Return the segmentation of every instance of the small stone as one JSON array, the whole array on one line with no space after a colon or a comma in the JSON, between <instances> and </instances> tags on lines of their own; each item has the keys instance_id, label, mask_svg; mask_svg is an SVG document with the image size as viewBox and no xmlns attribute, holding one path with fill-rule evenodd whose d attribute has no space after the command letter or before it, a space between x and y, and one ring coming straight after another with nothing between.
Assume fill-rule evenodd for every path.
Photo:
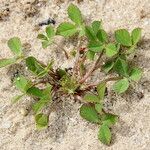
<instances>
[{"instance_id":1,"label":"small stone","mask_svg":"<svg viewBox=\"0 0 150 150\"><path fill-rule=\"evenodd\" d=\"M27 116L28 112L28 110L24 108L21 108L20 111L21 115L26 116Z\"/></svg>"}]
</instances>

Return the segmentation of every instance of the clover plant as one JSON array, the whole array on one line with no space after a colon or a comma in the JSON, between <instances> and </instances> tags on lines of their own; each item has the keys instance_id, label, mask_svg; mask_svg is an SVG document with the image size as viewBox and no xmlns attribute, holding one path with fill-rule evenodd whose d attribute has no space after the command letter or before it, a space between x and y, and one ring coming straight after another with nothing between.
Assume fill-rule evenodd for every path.
<instances>
[{"instance_id":1,"label":"clover plant","mask_svg":"<svg viewBox=\"0 0 150 150\"><path fill-rule=\"evenodd\" d=\"M47 25L45 33L40 34L37 36L40 40L44 49L53 44L60 45L54 41L56 36L61 36L69 40L69 38L75 37L79 42L83 41L88 44L84 49L81 44L75 48L74 57L63 48L59 47L65 55L66 59L76 59L74 66L72 66L73 69L71 73L67 69L60 68L54 69L53 64L56 62L52 59L47 65L39 61L33 56L27 56L24 54L23 47L19 38L15 36L8 41L8 46L14 55L14 57L10 58L0 59L0 68L24 61L28 70L35 76L37 80L32 81L32 79L22 75L18 75L13 82L16 87L21 91L21 94L13 98L14 103L23 98L26 94L36 100L32 107L35 115L35 120L37 129L48 128L48 115L42 113L44 107L53 102L55 94L60 93L64 96L69 94L74 96L75 98L80 97L80 101L82 98L82 105L80 109L80 114L83 119L95 124L99 127L98 138L101 142L107 145L110 145L112 137L111 132L111 128L118 121L118 116L104 111L103 107L104 103L106 89L109 81L113 81L112 89L116 94L121 94L127 91L130 85L139 81L142 75L142 70L136 66L132 66L130 55L135 55L138 45L137 45L141 37L141 28L135 28L131 33L124 29L116 30L114 34L114 41L110 41L109 36L102 26L102 21L94 21L90 24L86 24L82 15L78 7L72 4L68 8L68 16L71 20L68 22L63 22L56 28ZM96 70L98 70L105 73L106 77L103 79L100 78L98 83L90 83L90 78ZM45 81L44 79L48 77L51 80ZM40 83L43 85L41 89ZM92 91L96 88L95 92Z\"/></svg>"}]
</instances>

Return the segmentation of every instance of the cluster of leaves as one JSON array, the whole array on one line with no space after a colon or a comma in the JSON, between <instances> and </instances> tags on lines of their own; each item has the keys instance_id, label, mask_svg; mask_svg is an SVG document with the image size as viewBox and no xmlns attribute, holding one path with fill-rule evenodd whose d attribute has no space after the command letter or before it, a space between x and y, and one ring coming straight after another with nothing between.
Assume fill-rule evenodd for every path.
<instances>
[{"instance_id":1,"label":"cluster of leaves","mask_svg":"<svg viewBox=\"0 0 150 150\"><path fill-rule=\"evenodd\" d=\"M107 145L111 144L111 133L110 129L117 121L118 117L115 115L104 111L103 106L105 95L105 93L108 81L115 81L113 89L116 93L121 94L127 90L131 84L140 80L142 73L141 69L137 67L133 66L129 62L129 58L130 54L134 55L136 51L137 45L141 37L141 28L136 28L130 33L125 29L120 29L115 31L115 40L110 42L107 32L103 28L102 21L95 21L90 25L86 25L86 24L78 7L72 4L68 8L68 15L72 22L65 22L60 24L56 29L51 26L46 27L46 34L39 34L38 37L42 42L42 47L46 48L52 44L58 45L55 41L55 36L62 36L68 38L75 36L78 38L83 38L88 40L88 44L80 57L80 52L77 50L74 56L78 58L78 57L84 58L89 60L93 66L89 70L85 69L85 61L80 62L80 58L78 60L76 65L72 68L75 68L78 63L80 70L75 69L73 73L68 73L65 69L59 68L55 70L53 68L53 60L46 65L42 63L32 56L24 57L22 45L20 39L16 37L12 38L8 41L8 45L10 49L15 55L13 58L5 59L0 59L0 68L22 61L24 61L29 71L33 73L37 80L33 82L31 79L28 79L22 75L17 76L14 81L15 86L21 91L21 94L13 98L13 102L16 102L26 95L33 97L36 101L32 107L35 114L35 120L37 128L40 129L46 128L48 125L48 115L42 113L44 107L52 102L52 99L55 94L60 92L64 94L62 95L69 94L83 96L84 103L80 109L80 113L81 117L87 120L100 126L98 137L100 141ZM103 79L100 83L96 85L97 89L97 93L91 93L86 86L87 85L86 80L91 76L93 72L99 68L107 74L109 78ZM45 82L41 80L48 76L52 80ZM44 85L42 89L37 85L42 84ZM109 77L112 73L116 75L112 77ZM66 55L68 53L62 48ZM79 53L79 56L76 56L76 53ZM90 87L95 88L95 85ZM100 62L103 61L104 63Z\"/></svg>"},{"instance_id":2,"label":"cluster of leaves","mask_svg":"<svg viewBox=\"0 0 150 150\"><path fill-rule=\"evenodd\" d=\"M95 123L99 125L100 125L100 127L98 135L99 140L103 142L105 144L109 145L111 141L111 134L110 127L116 123L117 121L117 116L109 113L105 113L103 110L103 102L105 94L106 86L106 82L101 82L97 87L97 95L96 95L92 93L87 93L84 97L83 99L87 102L89 103L87 104L83 104L80 109L80 115L85 119L90 122Z\"/></svg>"}]
</instances>

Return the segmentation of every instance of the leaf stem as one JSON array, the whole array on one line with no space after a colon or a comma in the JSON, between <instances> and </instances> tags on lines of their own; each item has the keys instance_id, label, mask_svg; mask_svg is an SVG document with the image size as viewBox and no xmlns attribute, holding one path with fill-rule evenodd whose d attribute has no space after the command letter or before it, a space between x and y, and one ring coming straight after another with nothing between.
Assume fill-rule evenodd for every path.
<instances>
[{"instance_id":1,"label":"leaf stem","mask_svg":"<svg viewBox=\"0 0 150 150\"><path fill-rule=\"evenodd\" d=\"M67 52L64 48L59 46L56 42L53 42L58 48L63 50L64 53L66 58L69 59L69 56Z\"/></svg>"},{"instance_id":2,"label":"leaf stem","mask_svg":"<svg viewBox=\"0 0 150 150\"><path fill-rule=\"evenodd\" d=\"M111 77L103 80L97 83L93 84L91 84L86 87L85 87L84 91L85 90L95 87L101 82L106 82L106 83L110 81L116 81L121 79L123 78L119 76L117 77Z\"/></svg>"},{"instance_id":3,"label":"leaf stem","mask_svg":"<svg viewBox=\"0 0 150 150\"><path fill-rule=\"evenodd\" d=\"M100 65L99 64L101 58L103 54L103 52L101 52L97 60L91 68L79 82L80 84L84 83L87 79L88 78L90 77L93 72L97 69L99 68L96 68Z\"/></svg>"}]
</instances>

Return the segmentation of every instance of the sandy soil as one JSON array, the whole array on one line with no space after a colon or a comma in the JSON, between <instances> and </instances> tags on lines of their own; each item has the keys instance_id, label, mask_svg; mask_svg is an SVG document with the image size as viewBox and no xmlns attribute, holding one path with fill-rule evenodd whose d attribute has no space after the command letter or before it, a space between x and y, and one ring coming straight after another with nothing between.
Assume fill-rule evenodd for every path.
<instances>
[{"instance_id":1,"label":"sandy soil","mask_svg":"<svg viewBox=\"0 0 150 150\"><path fill-rule=\"evenodd\" d=\"M113 141L110 147L105 146L98 141L97 136L98 126L90 124L80 118L78 110L81 104L75 102L70 98L64 99L60 99L56 106L54 111L49 116L50 121L48 129L40 132L36 131L35 129L33 113L29 111L29 115L25 117L20 113L20 109L30 108L31 104L34 101L27 97L22 101L14 105L11 104L11 98L15 95L19 93L12 85L11 80L12 79L17 67L20 67L19 71L25 73L23 66L17 66L0 70L0 150L80 150L149 150L150 148L150 0L85 0L78 5L85 16L87 22L94 20L98 20L102 19L106 30L111 33L116 29L121 28L127 28L131 30L135 27L139 27L143 28L143 38L135 61L143 70L144 74L142 79L139 84L128 92L128 93L121 96L114 95L111 91L106 98L106 105L109 110L120 116L119 122L117 124L113 129ZM47 63L50 58L56 58L57 64L59 66L65 65L69 62L64 61L63 56L55 46L44 50L41 47L40 41L36 38L38 33L45 29L43 28L45 27L37 28L38 23L50 17L56 19L56 26L63 21L67 21L66 9L71 1L67 0L63 3L59 3L54 0L40 0L33 4L26 2L32 2L35 0L0 0L0 58L12 56L6 44L9 38L15 36L19 36L27 49L27 53L30 55L34 54L34 56ZM66 48L69 50L74 46L67 44ZM52 52L52 49L56 49L57 53ZM59 40L60 44L63 40Z\"/></svg>"}]
</instances>

